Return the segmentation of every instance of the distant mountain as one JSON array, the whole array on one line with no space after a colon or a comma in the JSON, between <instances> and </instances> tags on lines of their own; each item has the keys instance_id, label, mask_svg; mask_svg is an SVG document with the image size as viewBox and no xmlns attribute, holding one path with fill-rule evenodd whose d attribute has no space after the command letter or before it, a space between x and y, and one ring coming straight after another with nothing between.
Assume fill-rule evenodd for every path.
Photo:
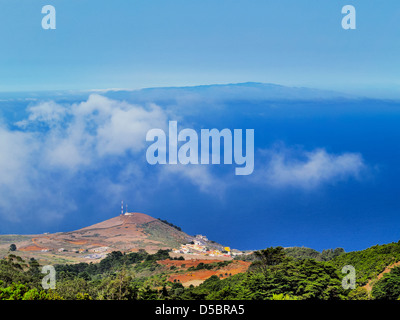
<instances>
[{"instance_id":1,"label":"distant mountain","mask_svg":"<svg viewBox=\"0 0 400 320\"><path fill-rule=\"evenodd\" d=\"M353 98L360 98L356 96L331 90L326 90L304 87L294 87L268 83L252 82L247 82L243 83L214 84L206 85L174 87L154 87L139 89L99 89L76 91L72 90L25 92L0 92L0 102L15 101L23 101L21 102L49 99L60 101L69 100L79 100L86 99L90 94L97 93L115 99L126 99L132 101L144 102L149 101L160 101L194 99L197 97L207 98L211 100L239 100L243 99L248 100L316 100L320 99Z\"/></svg>"},{"instance_id":2,"label":"distant mountain","mask_svg":"<svg viewBox=\"0 0 400 320\"><path fill-rule=\"evenodd\" d=\"M206 85L196 86L147 88L139 90L118 90L114 89L106 91L102 90L97 92L110 98L117 99L126 99L132 101L142 102L151 101L155 102L176 100L183 101L187 100L191 101L200 98L216 101L221 100L225 101L230 100L314 100L344 98L356 98L348 94L333 91L316 89L301 87L291 87L274 84L253 82L245 82L247 83L223 84Z\"/></svg>"}]
</instances>

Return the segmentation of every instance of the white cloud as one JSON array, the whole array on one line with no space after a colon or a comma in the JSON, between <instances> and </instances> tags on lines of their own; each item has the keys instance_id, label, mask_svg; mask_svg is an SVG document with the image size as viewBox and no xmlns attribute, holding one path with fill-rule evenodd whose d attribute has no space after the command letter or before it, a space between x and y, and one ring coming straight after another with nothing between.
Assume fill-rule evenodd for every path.
<instances>
[{"instance_id":1,"label":"white cloud","mask_svg":"<svg viewBox=\"0 0 400 320\"><path fill-rule=\"evenodd\" d=\"M284 148L279 150L275 150L264 151L264 155L266 155L268 160L257 172L257 181L276 187L296 187L306 189L312 189L326 183L332 183L349 179L350 178L360 178L362 171L366 169L366 165L361 154L355 153L330 154L324 149L317 149L313 151L302 151Z\"/></svg>"},{"instance_id":2,"label":"white cloud","mask_svg":"<svg viewBox=\"0 0 400 320\"><path fill-rule=\"evenodd\" d=\"M2 215L9 220L17 220L15 210L22 208L18 205L21 198L22 199L28 197L32 194L32 188L30 182L30 177L28 168L30 156L34 148L30 135L22 132L14 132L10 131L6 128L2 127L0 130L0 205ZM30 174L35 175L34 170Z\"/></svg>"},{"instance_id":3,"label":"white cloud","mask_svg":"<svg viewBox=\"0 0 400 320\"><path fill-rule=\"evenodd\" d=\"M41 102L39 105L30 106L27 110L29 113L28 119L22 120L16 123L17 126L24 128L29 124L35 122L40 122L45 123L51 126L53 124L57 123L62 120L67 112L66 108L52 101Z\"/></svg>"},{"instance_id":4,"label":"white cloud","mask_svg":"<svg viewBox=\"0 0 400 320\"><path fill-rule=\"evenodd\" d=\"M46 164L42 163L41 150L41 146L35 134L28 132L12 131L5 127L0 127L0 215L5 219L11 221L29 221L33 218L42 221L47 221L56 218L64 213L69 209L74 207L73 201L64 197L55 196L56 191L59 187L59 181L56 181L46 170Z\"/></svg>"},{"instance_id":5,"label":"white cloud","mask_svg":"<svg viewBox=\"0 0 400 320\"><path fill-rule=\"evenodd\" d=\"M62 106L52 102L45 102L29 108L30 113L28 119L18 123L23 128L36 128L35 123L39 122L49 124L49 130L41 133L42 142L41 147L43 161L52 169L67 169L73 173L81 169L94 169L101 160L109 156L123 156L128 152L139 155L148 145L145 138L148 130L155 128L160 128L167 131L168 116L165 111L155 104L149 104L147 108L122 101L113 100L93 93L87 100L70 106ZM203 166L183 166L179 165L173 166L167 165L157 172L161 173L158 183L178 176L188 180L204 192L215 192L213 186L222 184L209 169ZM125 170L124 177L145 180L145 177L138 177L138 169L135 165L135 174ZM115 181L109 181L115 190L121 190L121 182L124 178L120 177Z\"/></svg>"},{"instance_id":6,"label":"white cloud","mask_svg":"<svg viewBox=\"0 0 400 320\"><path fill-rule=\"evenodd\" d=\"M66 168L73 171L95 163L101 158L109 155L114 156L124 155L128 151L135 153L142 151L146 146L145 138L147 131L153 128L166 128L167 116L161 108L153 104L146 108L121 101L112 100L93 93L86 101L68 106L62 106L54 102L44 102L27 109L30 113L28 119L15 123L22 128L36 128L35 124L43 123L48 124L49 130L39 133L42 139L43 158L50 166Z\"/></svg>"},{"instance_id":7,"label":"white cloud","mask_svg":"<svg viewBox=\"0 0 400 320\"><path fill-rule=\"evenodd\" d=\"M0 130L0 185L3 185L19 181L25 176L25 169L31 153L33 152L34 148L32 137L30 134L21 132L14 132L10 131L6 128L2 127Z\"/></svg>"},{"instance_id":8,"label":"white cloud","mask_svg":"<svg viewBox=\"0 0 400 320\"><path fill-rule=\"evenodd\" d=\"M174 165L170 165L164 166L160 177L161 181L165 180L174 179L174 176L179 176L189 181L196 186L203 192L215 194L219 194L225 190L226 186L225 182L214 175L211 171L208 166L200 165L187 165L178 164Z\"/></svg>"},{"instance_id":9,"label":"white cloud","mask_svg":"<svg viewBox=\"0 0 400 320\"><path fill-rule=\"evenodd\" d=\"M134 160L138 158L146 145L145 137L148 130L155 127L160 128L167 128L167 116L157 105L142 106L134 105L121 101L112 100L98 95L91 95L86 101L68 105L62 105L52 101L40 102L27 108L28 116L15 124L20 130L13 130L0 126L0 214L7 219L17 221L23 217L35 217L43 221L61 218L67 213L77 209L74 199L75 188L82 188L93 192L97 189L105 191L95 183L110 180L108 165L118 164L120 173L115 180L110 181L113 186L123 185L123 179L138 179L137 184L148 178L139 175L137 166L122 166L118 156L125 156L127 152L131 152ZM89 175L80 175L84 171ZM116 159L108 159L109 155Z\"/></svg>"},{"instance_id":10,"label":"white cloud","mask_svg":"<svg viewBox=\"0 0 400 320\"><path fill-rule=\"evenodd\" d=\"M135 152L143 150L146 146L146 141L145 139L147 131L154 128L164 128L166 125L166 116L162 110L157 105L151 105L151 110L146 110L140 107L125 109L118 109L111 113L109 120L99 127L97 133L97 150L100 155L111 154L113 155L122 153L128 150Z\"/></svg>"}]
</instances>

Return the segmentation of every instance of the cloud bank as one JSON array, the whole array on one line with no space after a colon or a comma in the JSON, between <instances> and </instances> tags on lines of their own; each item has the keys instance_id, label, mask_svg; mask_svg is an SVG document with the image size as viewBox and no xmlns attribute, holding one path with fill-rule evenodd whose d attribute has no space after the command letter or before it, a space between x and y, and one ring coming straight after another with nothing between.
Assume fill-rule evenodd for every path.
<instances>
[{"instance_id":1,"label":"cloud bank","mask_svg":"<svg viewBox=\"0 0 400 320\"><path fill-rule=\"evenodd\" d=\"M330 154L324 148L307 151L290 148L276 148L256 151L255 173L248 177L235 177L230 170L225 170L218 166L195 165L151 166L146 162L145 151L148 145L145 138L148 130L155 128L167 130L169 121L175 117L171 112L153 103L134 104L109 98L94 93L85 100L75 103L59 103L52 101L33 102L27 109L28 115L13 126L0 125L0 214L5 220L18 221L27 215L45 222L60 220L67 214L81 209L86 200L82 198L84 193L91 194L91 203L98 203L99 199L104 203L119 202L126 194L140 203L161 186L176 185L183 181L191 183L194 187L194 192L202 192L219 198L231 187L240 188L246 183L246 188L279 189L290 187L308 190L313 190L323 185L360 178L367 166L361 154L354 153ZM185 126L184 118L179 122Z\"/></svg>"},{"instance_id":2,"label":"cloud bank","mask_svg":"<svg viewBox=\"0 0 400 320\"><path fill-rule=\"evenodd\" d=\"M0 127L0 206L0 213L6 220L17 221L23 216L36 216L46 221L63 217L67 213L80 207L75 201L80 188L96 188L100 192L114 194L122 180L121 172L127 173L130 178L139 177L137 168L134 172L129 161L121 162L124 157L130 157L136 162L144 154L143 150L146 146L145 136L148 130L155 127L165 128L167 119L163 110L155 104L144 106L135 105L106 98L99 95L93 94L85 101L73 104L60 104L53 101L45 101L28 107L28 117L15 123L16 130L4 125ZM105 181L109 181L109 188L102 185Z\"/></svg>"},{"instance_id":3,"label":"cloud bank","mask_svg":"<svg viewBox=\"0 0 400 320\"><path fill-rule=\"evenodd\" d=\"M106 98L95 94L89 96L88 100L77 104L63 106L52 101L33 106L28 109L30 113L28 119L15 123L21 128L30 130L47 129L39 131L42 139L42 150L46 162L52 166L58 166L71 169L75 169L92 163L102 157L123 155L127 152L137 153L145 148L145 136L148 130L155 127L165 128L166 116L160 107L151 103L148 108Z\"/></svg>"}]
</instances>

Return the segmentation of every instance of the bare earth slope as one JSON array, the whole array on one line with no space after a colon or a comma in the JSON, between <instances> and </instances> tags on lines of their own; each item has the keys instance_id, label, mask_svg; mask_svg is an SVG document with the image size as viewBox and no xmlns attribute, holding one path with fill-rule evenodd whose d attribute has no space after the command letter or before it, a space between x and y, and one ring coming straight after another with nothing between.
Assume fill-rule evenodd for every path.
<instances>
[{"instance_id":1,"label":"bare earth slope","mask_svg":"<svg viewBox=\"0 0 400 320\"><path fill-rule=\"evenodd\" d=\"M128 215L120 215L118 216L101 222L81 229L77 231L95 229L102 229L120 226L126 224L134 224L139 225L150 222L158 220L148 215L141 213L131 213Z\"/></svg>"},{"instance_id":2,"label":"bare earth slope","mask_svg":"<svg viewBox=\"0 0 400 320\"><path fill-rule=\"evenodd\" d=\"M366 285L364 286L363 287L370 293L374 284L384 276L384 274L389 273L393 267L399 266L400 265L400 261L397 262L392 264L386 267L383 272L380 273L376 278L370 279Z\"/></svg>"}]
</instances>

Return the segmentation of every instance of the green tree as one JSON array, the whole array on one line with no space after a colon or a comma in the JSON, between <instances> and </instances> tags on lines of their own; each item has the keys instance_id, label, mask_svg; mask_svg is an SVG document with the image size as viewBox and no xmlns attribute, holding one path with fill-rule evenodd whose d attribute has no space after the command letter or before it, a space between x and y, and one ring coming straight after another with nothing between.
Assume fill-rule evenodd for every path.
<instances>
[{"instance_id":1,"label":"green tree","mask_svg":"<svg viewBox=\"0 0 400 320\"><path fill-rule=\"evenodd\" d=\"M16 245L15 244L11 244L9 248L9 251L16 251L17 249Z\"/></svg>"},{"instance_id":2,"label":"green tree","mask_svg":"<svg viewBox=\"0 0 400 320\"><path fill-rule=\"evenodd\" d=\"M22 283L26 283L34 281L29 273L30 272L24 272L23 267L25 263L21 258L13 255L10 255L4 259L0 260L0 280L2 280L4 286L10 286L13 282L18 283L18 282Z\"/></svg>"},{"instance_id":3,"label":"green tree","mask_svg":"<svg viewBox=\"0 0 400 320\"><path fill-rule=\"evenodd\" d=\"M53 291L50 290L47 292L43 290L39 290L35 288L30 288L28 285L19 283L13 283L9 286L4 288L0 288L0 300L62 300L62 297Z\"/></svg>"},{"instance_id":4,"label":"green tree","mask_svg":"<svg viewBox=\"0 0 400 320\"><path fill-rule=\"evenodd\" d=\"M288 295L280 294L273 294L272 298L270 299L273 300L300 300L297 297L293 297Z\"/></svg>"},{"instance_id":5,"label":"green tree","mask_svg":"<svg viewBox=\"0 0 400 320\"><path fill-rule=\"evenodd\" d=\"M55 291L66 300L75 300L80 293L86 293L92 297L97 296L97 288L95 287L89 282L82 278L76 277L76 278L59 281L58 279Z\"/></svg>"},{"instance_id":6,"label":"green tree","mask_svg":"<svg viewBox=\"0 0 400 320\"><path fill-rule=\"evenodd\" d=\"M370 300L370 298L367 289L363 287L358 287L355 289L350 291L349 295L348 296L349 300Z\"/></svg>"},{"instance_id":7,"label":"green tree","mask_svg":"<svg viewBox=\"0 0 400 320\"><path fill-rule=\"evenodd\" d=\"M243 298L258 299L271 299L274 294L278 295L283 294L302 299L318 299L322 300L341 299L346 299L346 293L341 285L341 276L337 270L326 262L320 262L313 259L305 259L303 260L285 260L283 263L267 268L261 272L257 272L245 278L243 285L247 296Z\"/></svg>"},{"instance_id":8,"label":"green tree","mask_svg":"<svg viewBox=\"0 0 400 320\"><path fill-rule=\"evenodd\" d=\"M279 247L274 247L266 248L266 249L254 252L256 259L257 260L252 263L252 269L254 269L262 272L266 274L269 267L274 266L281 263L285 260L286 255L285 254L284 249L285 248L277 246Z\"/></svg>"}]
</instances>

